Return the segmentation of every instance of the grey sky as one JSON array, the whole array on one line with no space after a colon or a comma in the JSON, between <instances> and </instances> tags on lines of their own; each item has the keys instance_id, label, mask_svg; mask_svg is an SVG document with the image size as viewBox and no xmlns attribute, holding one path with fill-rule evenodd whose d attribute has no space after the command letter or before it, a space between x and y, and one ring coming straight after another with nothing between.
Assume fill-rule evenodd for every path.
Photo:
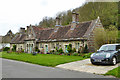
<instances>
[{"instance_id":1,"label":"grey sky","mask_svg":"<svg viewBox=\"0 0 120 80\"><path fill-rule=\"evenodd\" d=\"M82 5L85 1L86 0L0 0L0 35L5 35L8 31L9 30L11 29L13 32L14 33L18 32L19 28L21 27L25 27L31 24L33 25L37 24L41 21L43 17L47 16L49 17L53 17L57 14L56 13L63 11L70 10L68 9L73 9Z\"/></svg>"}]
</instances>

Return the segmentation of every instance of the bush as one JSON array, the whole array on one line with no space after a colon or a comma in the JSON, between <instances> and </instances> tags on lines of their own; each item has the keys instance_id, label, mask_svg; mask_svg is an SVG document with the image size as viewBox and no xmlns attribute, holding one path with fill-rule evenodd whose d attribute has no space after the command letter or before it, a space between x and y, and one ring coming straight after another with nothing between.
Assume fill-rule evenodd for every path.
<instances>
[{"instance_id":1,"label":"bush","mask_svg":"<svg viewBox=\"0 0 120 80\"><path fill-rule=\"evenodd\" d=\"M84 58L90 58L90 57L92 53L86 53L88 54L84 54L83 57Z\"/></svg>"},{"instance_id":2,"label":"bush","mask_svg":"<svg viewBox=\"0 0 120 80\"><path fill-rule=\"evenodd\" d=\"M87 45L85 45L84 49L83 47L83 52L81 53L89 53L89 51Z\"/></svg>"},{"instance_id":3,"label":"bush","mask_svg":"<svg viewBox=\"0 0 120 80\"><path fill-rule=\"evenodd\" d=\"M40 52L40 51L36 45L35 50L36 52Z\"/></svg>"},{"instance_id":4,"label":"bush","mask_svg":"<svg viewBox=\"0 0 120 80\"><path fill-rule=\"evenodd\" d=\"M55 54L53 53L56 51L52 50L50 52L51 54Z\"/></svg>"},{"instance_id":5,"label":"bush","mask_svg":"<svg viewBox=\"0 0 120 80\"><path fill-rule=\"evenodd\" d=\"M9 47L5 47L4 49L3 47L3 51L9 51L11 49Z\"/></svg>"},{"instance_id":6,"label":"bush","mask_svg":"<svg viewBox=\"0 0 120 80\"><path fill-rule=\"evenodd\" d=\"M16 45L13 45L12 51L14 51L15 53L16 49Z\"/></svg>"},{"instance_id":7,"label":"bush","mask_svg":"<svg viewBox=\"0 0 120 80\"><path fill-rule=\"evenodd\" d=\"M60 54L64 53L62 48L61 48L58 50L59 54Z\"/></svg>"},{"instance_id":8,"label":"bush","mask_svg":"<svg viewBox=\"0 0 120 80\"><path fill-rule=\"evenodd\" d=\"M78 53L74 53L73 56L78 56Z\"/></svg>"},{"instance_id":9,"label":"bush","mask_svg":"<svg viewBox=\"0 0 120 80\"><path fill-rule=\"evenodd\" d=\"M68 53L72 53L72 44L69 44L67 47L67 49Z\"/></svg>"},{"instance_id":10,"label":"bush","mask_svg":"<svg viewBox=\"0 0 120 80\"><path fill-rule=\"evenodd\" d=\"M24 52L24 49L22 49L21 52Z\"/></svg>"},{"instance_id":11,"label":"bush","mask_svg":"<svg viewBox=\"0 0 120 80\"><path fill-rule=\"evenodd\" d=\"M58 53L58 48L56 46L56 50Z\"/></svg>"},{"instance_id":12,"label":"bush","mask_svg":"<svg viewBox=\"0 0 120 80\"><path fill-rule=\"evenodd\" d=\"M58 55L59 55L59 52L56 52L53 54Z\"/></svg>"},{"instance_id":13,"label":"bush","mask_svg":"<svg viewBox=\"0 0 120 80\"><path fill-rule=\"evenodd\" d=\"M72 51L73 53L77 51L76 50L74 47Z\"/></svg>"}]
</instances>

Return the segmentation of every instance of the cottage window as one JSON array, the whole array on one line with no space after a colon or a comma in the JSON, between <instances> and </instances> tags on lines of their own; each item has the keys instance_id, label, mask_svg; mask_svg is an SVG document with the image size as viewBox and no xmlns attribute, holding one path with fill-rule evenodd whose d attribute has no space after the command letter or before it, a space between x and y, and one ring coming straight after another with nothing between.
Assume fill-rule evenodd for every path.
<instances>
[{"instance_id":1,"label":"cottage window","mask_svg":"<svg viewBox=\"0 0 120 80\"><path fill-rule=\"evenodd\" d=\"M40 48L42 48L42 42L40 45Z\"/></svg>"},{"instance_id":2,"label":"cottage window","mask_svg":"<svg viewBox=\"0 0 120 80\"><path fill-rule=\"evenodd\" d=\"M75 43L75 47L77 50L77 43Z\"/></svg>"},{"instance_id":3,"label":"cottage window","mask_svg":"<svg viewBox=\"0 0 120 80\"><path fill-rule=\"evenodd\" d=\"M59 50L59 43L56 43L56 46Z\"/></svg>"},{"instance_id":4,"label":"cottage window","mask_svg":"<svg viewBox=\"0 0 120 80\"><path fill-rule=\"evenodd\" d=\"M55 45L56 44L52 43L52 49L55 49Z\"/></svg>"},{"instance_id":5,"label":"cottage window","mask_svg":"<svg viewBox=\"0 0 120 80\"><path fill-rule=\"evenodd\" d=\"M75 43L75 48L78 49L80 48L80 43Z\"/></svg>"}]
</instances>

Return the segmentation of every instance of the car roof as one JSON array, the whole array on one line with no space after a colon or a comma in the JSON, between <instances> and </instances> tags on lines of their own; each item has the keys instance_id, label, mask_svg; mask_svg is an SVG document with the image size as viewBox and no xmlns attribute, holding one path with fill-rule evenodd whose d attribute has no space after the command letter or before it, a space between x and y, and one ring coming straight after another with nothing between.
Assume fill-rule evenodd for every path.
<instances>
[{"instance_id":1,"label":"car roof","mask_svg":"<svg viewBox=\"0 0 120 80\"><path fill-rule=\"evenodd\" d=\"M109 45L120 45L120 44L105 44L106 46Z\"/></svg>"}]
</instances>

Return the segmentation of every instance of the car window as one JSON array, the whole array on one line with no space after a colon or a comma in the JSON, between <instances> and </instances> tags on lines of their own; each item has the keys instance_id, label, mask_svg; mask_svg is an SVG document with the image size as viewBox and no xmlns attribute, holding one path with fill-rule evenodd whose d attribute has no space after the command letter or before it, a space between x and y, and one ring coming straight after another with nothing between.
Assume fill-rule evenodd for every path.
<instances>
[{"instance_id":1,"label":"car window","mask_svg":"<svg viewBox=\"0 0 120 80\"><path fill-rule=\"evenodd\" d=\"M117 45L116 48L116 50L120 49L120 45Z\"/></svg>"},{"instance_id":2,"label":"car window","mask_svg":"<svg viewBox=\"0 0 120 80\"><path fill-rule=\"evenodd\" d=\"M104 45L100 47L99 51L105 51L112 50L116 50L116 49L115 45Z\"/></svg>"}]
</instances>

